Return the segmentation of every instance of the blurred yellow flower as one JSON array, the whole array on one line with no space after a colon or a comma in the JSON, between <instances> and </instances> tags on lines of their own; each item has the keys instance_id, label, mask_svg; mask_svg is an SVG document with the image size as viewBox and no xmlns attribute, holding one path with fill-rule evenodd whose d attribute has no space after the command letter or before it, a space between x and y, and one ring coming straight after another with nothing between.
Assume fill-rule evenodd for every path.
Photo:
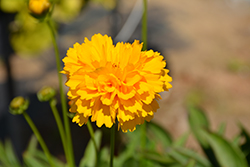
<instances>
[{"instance_id":1,"label":"blurred yellow flower","mask_svg":"<svg viewBox=\"0 0 250 167\"><path fill-rule=\"evenodd\" d=\"M168 74L169 70L163 68L166 64L159 52L147 51L141 51L142 46L137 39L133 44L120 42L115 47L111 38L106 35L97 34L92 37L90 42L86 37L83 44L75 43L73 48L69 48L67 55L63 60L65 66L62 73L66 74L68 79L66 84L69 88L68 95L72 103L70 112L77 113L72 120L81 126L87 123L89 116L92 122L96 121L97 126L100 127L104 124L109 128L114 124L117 118L119 127L123 132L127 132L127 130L134 131L137 125L143 124L144 120L149 121L153 118L153 115L159 107L156 100L161 98L159 93L172 87L170 83L172 79Z\"/></svg>"},{"instance_id":2,"label":"blurred yellow flower","mask_svg":"<svg viewBox=\"0 0 250 167\"><path fill-rule=\"evenodd\" d=\"M40 15L48 11L51 5L49 1L50 0L30 0L29 3L29 9L32 13L36 15Z\"/></svg>"}]
</instances>

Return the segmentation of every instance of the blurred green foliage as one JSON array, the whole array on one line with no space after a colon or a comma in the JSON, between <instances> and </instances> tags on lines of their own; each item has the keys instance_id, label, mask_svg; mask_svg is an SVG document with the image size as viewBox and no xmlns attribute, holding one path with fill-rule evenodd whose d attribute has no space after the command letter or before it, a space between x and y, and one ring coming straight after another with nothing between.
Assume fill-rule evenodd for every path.
<instances>
[{"instance_id":1,"label":"blurred green foliage","mask_svg":"<svg viewBox=\"0 0 250 167\"><path fill-rule=\"evenodd\" d=\"M228 70L235 73L250 73L250 62L246 62L239 59L233 59L229 60L229 61L227 65Z\"/></svg>"},{"instance_id":2,"label":"blurred green foliage","mask_svg":"<svg viewBox=\"0 0 250 167\"><path fill-rule=\"evenodd\" d=\"M0 0L0 10L7 13L16 13L14 21L9 25L10 31L10 40L13 48L15 52L22 56L32 56L37 53L51 46L51 41L50 32L46 24L40 20L38 20L32 17L28 8L28 0ZM52 18L54 26L58 27L58 24L64 23L68 23L77 17L83 8L90 0L50 0L54 5L53 9ZM105 8L109 10L113 9L116 5L116 0L91 0L94 2L100 4Z\"/></svg>"},{"instance_id":3,"label":"blurred green foliage","mask_svg":"<svg viewBox=\"0 0 250 167\"><path fill-rule=\"evenodd\" d=\"M124 148L118 152L118 156L115 157L114 162L115 167L139 166L142 157L144 160L144 164L149 167L218 167L222 166L231 167L246 167L250 165L250 136L243 126L239 124L240 133L231 140L225 139L224 134L226 125L222 123L216 132L211 131L209 121L202 109L195 107L189 107L189 115L188 119L191 132L187 132L177 139L173 140L172 136L164 129L158 125L152 122L148 123L147 143L145 151L140 149L140 136L141 132L139 127L134 132L130 132L123 134L125 139ZM23 154L24 163L21 164L15 154L9 139L4 143L6 144L0 143L0 167L10 166L15 167L19 167L23 166L27 167L40 166L49 166L44 153L37 149L37 139L33 136L30 141L29 146ZM96 154L93 142L90 140L85 150L84 156L80 162L79 167L84 167L93 166L96 161ZM99 167L107 167L109 163L109 148L104 145L99 152ZM203 151L202 155L195 150L185 147L187 140L190 135L193 135ZM95 140L100 150L102 134L100 130L95 131ZM54 160L58 167L66 165L54 157Z\"/></svg>"}]
</instances>

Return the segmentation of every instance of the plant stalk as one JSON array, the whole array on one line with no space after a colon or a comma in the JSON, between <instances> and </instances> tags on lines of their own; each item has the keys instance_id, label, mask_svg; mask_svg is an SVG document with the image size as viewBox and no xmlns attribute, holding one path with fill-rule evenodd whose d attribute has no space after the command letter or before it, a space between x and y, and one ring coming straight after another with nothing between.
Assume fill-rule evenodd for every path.
<instances>
[{"instance_id":1,"label":"plant stalk","mask_svg":"<svg viewBox=\"0 0 250 167\"><path fill-rule=\"evenodd\" d=\"M143 0L143 9L142 24L142 37L143 47L142 49L143 51L147 50L147 0Z\"/></svg>"},{"instance_id":2,"label":"plant stalk","mask_svg":"<svg viewBox=\"0 0 250 167\"><path fill-rule=\"evenodd\" d=\"M110 144L110 167L113 167L113 162L114 154L115 140L115 123L111 128Z\"/></svg>"},{"instance_id":3,"label":"plant stalk","mask_svg":"<svg viewBox=\"0 0 250 167\"><path fill-rule=\"evenodd\" d=\"M59 131L63 146L67 162L71 161L69 159L69 158L67 145L65 133L62 121L61 120L60 116L56 107L56 99L54 98L49 101L50 105L52 111L58 127Z\"/></svg>"},{"instance_id":4,"label":"plant stalk","mask_svg":"<svg viewBox=\"0 0 250 167\"><path fill-rule=\"evenodd\" d=\"M62 75L60 74L61 68L59 52L58 46L56 42L56 37L54 29L51 23L51 22L50 18L47 22L49 28L51 32L52 40L54 46L56 62L57 66L58 77L59 83L60 98L61 98L62 109L64 124L65 128L67 145L68 149L67 148L70 162L69 163L70 167L75 167L75 165L73 149L72 143L70 126L69 121L67 115L67 104L66 99L64 93L62 79Z\"/></svg>"},{"instance_id":5,"label":"plant stalk","mask_svg":"<svg viewBox=\"0 0 250 167\"><path fill-rule=\"evenodd\" d=\"M147 0L143 0L143 8L142 25L142 38L143 46L142 50L145 51L147 50ZM144 151L146 146L147 134L147 125L145 120L144 122L141 126L141 151ZM143 157L141 157L140 160L140 167L143 167L144 165Z\"/></svg>"},{"instance_id":6,"label":"plant stalk","mask_svg":"<svg viewBox=\"0 0 250 167\"><path fill-rule=\"evenodd\" d=\"M25 110L23 113L23 115L24 117L32 130L41 146L41 147L43 150L46 156L51 167L55 167L55 166L52 160L52 157L42 137L35 125L34 123L26 112Z\"/></svg>"},{"instance_id":7,"label":"plant stalk","mask_svg":"<svg viewBox=\"0 0 250 167\"><path fill-rule=\"evenodd\" d=\"M94 145L96 153L96 161L95 166L98 167L99 163L99 157L100 159L99 154L99 150L96 143L93 129L90 121L88 119L87 126L88 130L90 134L91 139Z\"/></svg>"}]
</instances>

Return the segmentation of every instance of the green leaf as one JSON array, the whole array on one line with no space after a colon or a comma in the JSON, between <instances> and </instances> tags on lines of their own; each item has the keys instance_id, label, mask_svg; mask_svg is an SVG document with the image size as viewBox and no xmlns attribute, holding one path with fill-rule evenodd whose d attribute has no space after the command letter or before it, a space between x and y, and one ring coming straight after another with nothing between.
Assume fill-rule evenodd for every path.
<instances>
[{"instance_id":1,"label":"green leaf","mask_svg":"<svg viewBox=\"0 0 250 167\"><path fill-rule=\"evenodd\" d=\"M210 133L203 131L204 136L206 137L209 143L214 151L219 163L221 166L230 167L247 167L247 162L243 154L238 147L236 147L217 134L213 133Z\"/></svg>"},{"instance_id":2,"label":"green leaf","mask_svg":"<svg viewBox=\"0 0 250 167\"><path fill-rule=\"evenodd\" d=\"M2 142L0 140L0 164L4 165L5 166L10 166L10 164L9 163L6 155L4 146Z\"/></svg>"},{"instance_id":3,"label":"green leaf","mask_svg":"<svg viewBox=\"0 0 250 167\"><path fill-rule=\"evenodd\" d=\"M218 134L222 136L224 135L226 127L226 123L221 123L218 130L217 134Z\"/></svg>"},{"instance_id":4,"label":"green leaf","mask_svg":"<svg viewBox=\"0 0 250 167\"><path fill-rule=\"evenodd\" d=\"M215 156L213 151L208 143L207 139L206 138L202 133L203 129L209 129L209 122L206 116L202 110L198 108L191 106L189 108L189 124L192 131L197 140L201 146L204 152L210 161L215 167L219 166L219 164Z\"/></svg>"},{"instance_id":5,"label":"green leaf","mask_svg":"<svg viewBox=\"0 0 250 167\"><path fill-rule=\"evenodd\" d=\"M109 166L110 156L109 151L111 150L107 147L103 147L100 152L100 156L101 162L98 167L105 167ZM117 157L114 157L114 166L117 167L119 166L115 165L115 158Z\"/></svg>"},{"instance_id":6,"label":"green leaf","mask_svg":"<svg viewBox=\"0 0 250 167\"><path fill-rule=\"evenodd\" d=\"M239 125L241 129L241 136L245 138L245 142L241 145L241 149L245 156L249 164L250 164L250 137L248 133L244 127L239 123Z\"/></svg>"},{"instance_id":7,"label":"green leaf","mask_svg":"<svg viewBox=\"0 0 250 167\"><path fill-rule=\"evenodd\" d=\"M30 152L25 152L23 155L23 159L26 166L29 167L47 167L51 166L47 163L48 162L42 161L34 157L33 154L28 153Z\"/></svg>"},{"instance_id":8,"label":"green leaf","mask_svg":"<svg viewBox=\"0 0 250 167\"><path fill-rule=\"evenodd\" d=\"M206 116L202 110L198 108L193 107L189 107L189 123L190 127L198 141L204 146L206 147L208 145L206 141L206 140L202 134L200 134L200 129L208 129L209 127L209 122Z\"/></svg>"},{"instance_id":9,"label":"green leaf","mask_svg":"<svg viewBox=\"0 0 250 167\"><path fill-rule=\"evenodd\" d=\"M10 140L6 140L5 145L5 147L6 155L11 165L17 167L21 167L21 165L15 153L14 152L13 147Z\"/></svg>"},{"instance_id":10,"label":"green leaf","mask_svg":"<svg viewBox=\"0 0 250 167\"><path fill-rule=\"evenodd\" d=\"M179 138L173 142L173 146L184 146L189 136L189 132L186 133Z\"/></svg>"},{"instance_id":11,"label":"green leaf","mask_svg":"<svg viewBox=\"0 0 250 167\"><path fill-rule=\"evenodd\" d=\"M90 167L95 166L96 158L97 157L96 152L93 141L92 142L91 138L85 150L84 157L81 159L79 167ZM95 134L94 137L95 135L95 140L98 148L99 148L101 144L101 140L102 134L100 130L96 130Z\"/></svg>"},{"instance_id":12,"label":"green leaf","mask_svg":"<svg viewBox=\"0 0 250 167\"><path fill-rule=\"evenodd\" d=\"M196 162L194 161L196 160L191 159L191 161L190 159L185 167L195 167Z\"/></svg>"},{"instance_id":13,"label":"green leaf","mask_svg":"<svg viewBox=\"0 0 250 167\"><path fill-rule=\"evenodd\" d=\"M146 151L145 150L142 154L145 159L150 159L148 160L154 161L160 164L167 166L171 164L176 163L176 161L167 154L166 155L158 153L158 152L150 150Z\"/></svg>"},{"instance_id":14,"label":"green leaf","mask_svg":"<svg viewBox=\"0 0 250 167\"><path fill-rule=\"evenodd\" d=\"M141 134L140 127L138 127L135 131L131 132L127 132L124 137L125 137L127 142L126 141L126 146L125 150L120 153L119 156L114 158L114 166L117 167L123 166L123 165L127 160L131 158L138 159L139 159L140 154L134 151L139 149L137 148L140 148L140 144Z\"/></svg>"},{"instance_id":15,"label":"green leaf","mask_svg":"<svg viewBox=\"0 0 250 167\"><path fill-rule=\"evenodd\" d=\"M233 138L232 143L234 146L239 146L240 144L241 136L239 135L237 135Z\"/></svg>"},{"instance_id":16,"label":"green leaf","mask_svg":"<svg viewBox=\"0 0 250 167\"><path fill-rule=\"evenodd\" d=\"M178 152L173 151L173 149L169 149L171 150L168 150L167 154L173 159L177 162L183 166L187 163L187 158L186 157L182 155L177 153Z\"/></svg>"},{"instance_id":17,"label":"green leaf","mask_svg":"<svg viewBox=\"0 0 250 167\"><path fill-rule=\"evenodd\" d=\"M191 150L181 147L176 147L178 148L174 148L175 151L180 154L184 156L188 159L192 159L195 160L198 165L204 167L212 167L212 164L205 158L199 154Z\"/></svg>"},{"instance_id":18,"label":"green leaf","mask_svg":"<svg viewBox=\"0 0 250 167\"><path fill-rule=\"evenodd\" d=\"M170 134L164 129L160 126L152 122L148 122L150 123L147 123L149 131L148 135L149 134L152 134L151 137L156 140L156 141L161 143L163 147L165 147L170 146L172 142L172 138Z\"/></svg>"},{"instance_id":19,"label":"green leaf","mask_svg":"<svg viewBox=\"0 0 250 167\"><path fill-rule=\"evenodd\" d=\"M31 155L36 152L38 143L38 141L35 135L33 135L31 136L27 149L25 150L31 154Z\"/></svg>"},{"instance_id":20,"label":"green leaf","mask_svg":"<svg viewBox=\"0 0 250 167\"><path fill-rule=\"evenodd\" d=\"M122 166L123 167L130 167L128 166L132 167L139 166L139 162L137 161L132 157L128 159L127 159Z\"/></svg>"}]
</instances>

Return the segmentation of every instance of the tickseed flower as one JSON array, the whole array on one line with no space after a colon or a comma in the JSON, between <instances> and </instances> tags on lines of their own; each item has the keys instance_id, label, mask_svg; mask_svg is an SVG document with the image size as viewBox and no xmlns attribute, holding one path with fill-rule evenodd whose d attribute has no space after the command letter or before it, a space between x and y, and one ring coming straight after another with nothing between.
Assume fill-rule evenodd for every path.
<instances>
[{"instance_id":1,"label":"tickseed flower","mask_svg":"<svg viewBox=\"0 0 250 167\"><path fill-rule=\"evenodd\" d=\"M111 38L106 35L97 34L92 37L90 42L86 37L83 44L76 43L67 51L67 55L63 60L65 66L62 73L66 74L68 79L66 85L69 87L68 96L72 104L69 112L76 113L72 120L81 126L87 123L90 116L93 123L95 120L98 127L104 125L109 128L118 120L118 126L123 132L134 131L137 125L143 124L145 120L150 121L156 111L159 107L156 100L161 98L159 93L172 87L170 83L172 79L168 74L169 70L163 68L166 64L159 52L147 51L141 51L142 47L138 40L134 40L133 44L120 42L114 46Z\"/></svg>"},{"instance_id":2,"label":"tickseed flower","mask_svg":"<svg viewBox=\"0 0 250 167\"><path fill-rule=\"evenodd\" d=\"M49 1L50 0L30 0L29 3L28 8L29 6L29 10L33 13L31 14L40 15L41 15L47 12L49 9L51 5Z\"/></svg>"}]
</instances>

